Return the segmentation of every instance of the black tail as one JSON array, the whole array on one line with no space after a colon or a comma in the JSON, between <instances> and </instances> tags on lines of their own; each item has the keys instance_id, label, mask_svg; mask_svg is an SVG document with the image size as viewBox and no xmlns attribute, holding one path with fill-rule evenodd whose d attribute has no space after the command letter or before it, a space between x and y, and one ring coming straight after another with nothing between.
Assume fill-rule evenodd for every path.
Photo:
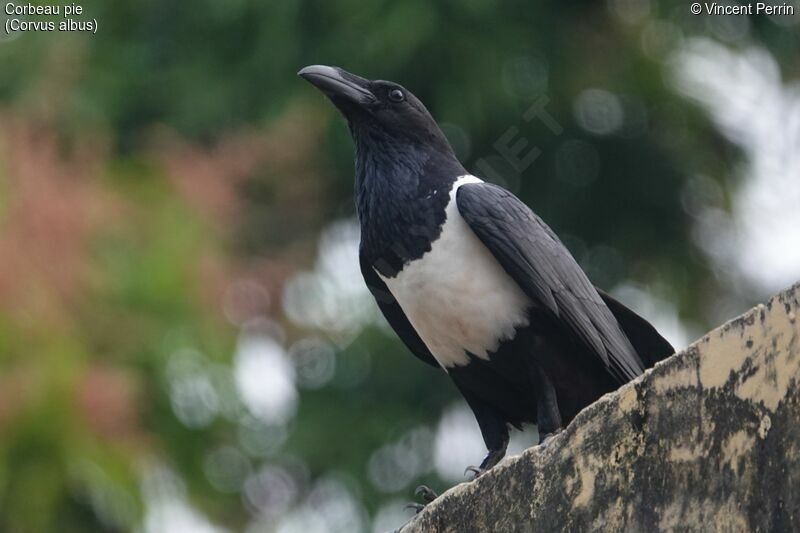
<instances>
[{"instance_id":1,"label":"black tail","mask_svg":"<svg viewBox=\"0 0 800 533\"><path fill-rule=\"evenodd\" d=\"M644 364L645 368L650 368L657 362L662 360L674 353L674 349L668 341L662 337L654 327L646 320L602 290L597 289L597 291L614 316L636 351Z\"/></svg>"}]
</instances>

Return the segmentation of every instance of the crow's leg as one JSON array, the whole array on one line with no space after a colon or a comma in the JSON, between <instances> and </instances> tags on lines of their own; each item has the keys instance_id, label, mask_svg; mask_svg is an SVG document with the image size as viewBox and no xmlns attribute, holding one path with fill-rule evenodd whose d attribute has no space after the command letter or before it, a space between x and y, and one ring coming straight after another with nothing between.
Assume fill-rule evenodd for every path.
<instances>
[{"instance_id":1,"label":"crow's leg","mask_svg":"<svg viewBox=\"0 0 800 533\"><path fill-rule=\"evenodd\" d=\"M543 369L537 364L533 370L533 377L535 386L537 401L537 429L539 433L539 444L543 443L549 438L561 431L562 421L558 406L555 388Z\"/></svg>"},{"instance_id":2,"label":"crow's leg","mask_svg":"<svg viewBox=\"0 0 800 533\"><path fill-rule=\"evenodd\" d=\"M509 439L509 433L507 424L492 407L472 395L464 394L465 398L475 415L488 452L479 467L469 466L464 472L474 472L474 478L478 477L496 465L505 455Z\"/></svg>"}]
</instances>

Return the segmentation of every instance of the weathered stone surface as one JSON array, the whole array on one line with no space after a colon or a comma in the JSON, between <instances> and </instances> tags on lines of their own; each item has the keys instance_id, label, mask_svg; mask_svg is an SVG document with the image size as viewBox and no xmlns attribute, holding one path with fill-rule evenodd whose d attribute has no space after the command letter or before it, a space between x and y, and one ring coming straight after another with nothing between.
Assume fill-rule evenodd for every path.
<instances>
[{"instance_id":1,"label":"weathered stone surface","mask_svg":"<svg viewBox=\"0 0 800 533\"><path fill-rule=\"evenodd\" d=\"M728 532L737 531L800 531L800 283L719 328L614 393L605 396L584 411L545 447L538 446L507 460L475 482L461 484L449 490L406 525L401 532L610 531L641 532L664 531Z\"/></svg>"}]
</instances>

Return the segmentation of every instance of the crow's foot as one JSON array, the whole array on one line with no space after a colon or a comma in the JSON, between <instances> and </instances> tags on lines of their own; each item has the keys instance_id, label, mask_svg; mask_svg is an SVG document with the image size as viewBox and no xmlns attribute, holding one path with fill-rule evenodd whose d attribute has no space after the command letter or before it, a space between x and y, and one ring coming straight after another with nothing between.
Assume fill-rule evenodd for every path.
<instances>
[{"instance_id":1,"label":"crow's foot","mask_svg":"<svg viewBox=\"0 0 800 533\"><path fill-rule=\"evenodd\" d=\"M539 445L547 446L551 442L554 437L563 431L563 428L559 428L554 431L540 436Z\"/></svg>"},{"instance_id":2,"label":"crow's foot","mask_svg":"<svg viewBox=\"0 0 800 533\"><path fill-rule=\"evenodd\" d=\"M433 502L437 497L438 499L438 494L427 486L425 485L419 485L415 490L415 495L422 498L426 503Z\"/></svg>"},{"instance_id":3,"label":"crow's foot","mask_svg":"<svg viewBox=\"0 0 800 533\"><path fill-rule=\"evenodd\" d=\"M422 511L425 507L425 505L420 503L412 502L413 503L408 503L405 507L405 509L410 509L414 511L416 515L417 514Z\"/></svg>"},{"instance_id":4,"label":"crow's foot","mask_svg":"<svg viewBox=\"0 0 800 533\"><path fill-rule=\"evenodd\" d=\"M467 472L472 472L474 475L471 480L475 480L476 479L492 468L504 457L508 442L507 436L503 441L501 441L499 446L495 448L490 448L486 456L481 463L479 467L469 466L465 469L464 475L467 476Z\"/></svg>"},{"instance_id":5,"label":"crow's foot","mask_svg":"<svg viewBox=\"0 0 800 533\"><path fill-rule=\"evenodd\" d=\"M469 480L473 481L485 473L489 469L473 466L468 466L464 472L464 477L468 476L469 472L473 474L473 477Z\"/></svg>"},{"instance_id":6,"label":"crow's foot","mask_svg":"<svg viewBox=\"0 0 800 533\"><path fill-rule=\"evenodd\" d=\"M406 505L405 508L414 510L415 514L417 514L423 510L427 504L432 502L438 497L437 493L425 485L420 485L415 490L415 495L423 499L425 503L412 502Z\"/></svg>"}]
</instances>

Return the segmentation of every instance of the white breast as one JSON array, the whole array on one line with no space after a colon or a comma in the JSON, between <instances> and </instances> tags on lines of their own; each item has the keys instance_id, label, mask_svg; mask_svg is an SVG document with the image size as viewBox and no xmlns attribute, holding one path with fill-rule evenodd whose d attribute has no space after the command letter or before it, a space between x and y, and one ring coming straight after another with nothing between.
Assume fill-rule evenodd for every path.
<instances>
[{"instance_id":1,"label":"white breast","mask_svg":"<svg viewBox=\"0 0 800 533\"><path fill-rule=\"evenodd\" d=\"M456 203L456 191L462 184L483 182L474 176L463 176L454 183L446 210L447 217L438 239L432 243L432 249L420 258L406 265L395 278L386 278L381 276L417 332L441 366L445 368L469 363L467 352L488 360L488 353L496 350L502 341L513 338L516 328L528 324L526 311L531 302L475 235L460 215Z\"/></svg>"}]
</instances>

